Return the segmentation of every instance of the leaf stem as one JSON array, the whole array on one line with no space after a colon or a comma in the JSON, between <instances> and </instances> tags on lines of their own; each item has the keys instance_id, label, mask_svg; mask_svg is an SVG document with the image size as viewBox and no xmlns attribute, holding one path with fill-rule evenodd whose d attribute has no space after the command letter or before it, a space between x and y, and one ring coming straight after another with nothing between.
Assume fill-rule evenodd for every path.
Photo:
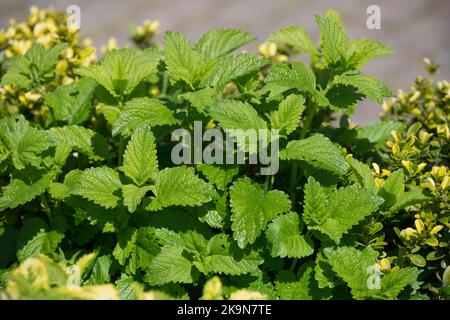
<instances>
[{"instance_id":1,"label":"leaf stem","mask_svg":"<svg viewBox=\"0 0 450 320\"><path fill-rule=\"evenodd\" d=\"M311 103L306 115L305 121L303 126L300 132L299 139L305 139L306 135L310 130L312 126L315 115L318 107L316 103ZM297 161L294 161L292 164L290 178L289 190L291 201L292 199L293 206L295 206L296 195L295 191L298 183L298 175L299 165Z\"/></svg>"},{"instance_id":2,"label":"leaf stem","mask_svg":"<svg viewBox=\"0 0 450 320\"><path fill-rule=\"evenodd\" d=\"M290 266L289 270L292 272L294 272L296 265L297 267L298 258L294 258Z\"/></svg>"}]
</instances>

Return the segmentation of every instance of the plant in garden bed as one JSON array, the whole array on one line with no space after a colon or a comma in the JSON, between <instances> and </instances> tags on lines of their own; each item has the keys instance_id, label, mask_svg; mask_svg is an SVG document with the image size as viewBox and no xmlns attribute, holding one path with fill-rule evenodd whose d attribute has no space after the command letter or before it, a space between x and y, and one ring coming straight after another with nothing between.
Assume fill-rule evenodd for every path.
<instances>
[{"instance_id":1,"label":"plant in garden bed","mask_svg":"<svg viewBox=\"0 0 450 320\"><path fill-rule=\"evenodd\" d=\"M448 83L441 83L436 90L429 82L416 90L434 103L432 110L418 96L407 103L419 103L420 115L401 98L388 102L390 108L381 123L356 129L347 123L358 102L365 97L380 103L392 93L379 80L358 70L368 61L392 53L385 45L369 39L349 39L337 13L331 10L315 17L321 32L317 47L302 27L286 27L272 33L257 53L234 53L240 47L255 40L250 34L234 29L209 30L192 45L182 33L166 31L162 49L152 43L156 23L133 29L133 38L139 48L109 49L101 60L92 63L91 54L76 62L66 58L81 49L76 36L71 42L62 36L40 46L38 26L52 20L58 36L62 18L56 13L31 10L40 20L18 24L29 30L30 49L2 63L0 139L1 196L0 269L3 276L3 298L146 299L171 298L212 299L347 299L448 298L448 135L448 118L440 117L448 108ZM235 130L279 130L279 170L273 175L261 175L262 164L174 164L170 156L176 143L170 137L178 127L193 133L195 120L202 122L202 129ZM15 33L7 30L0 33L2 52L9 52L16 43ZM292 58L297 54L308 54L311 65ZM344 115L338 127L330 125L335 114ZM58 67L66 60L65 80L61 80ZM252 147L244 143L237 146L248 151ZM17 103L23 95L27 108Z\"/></svg>"}]
</instances>

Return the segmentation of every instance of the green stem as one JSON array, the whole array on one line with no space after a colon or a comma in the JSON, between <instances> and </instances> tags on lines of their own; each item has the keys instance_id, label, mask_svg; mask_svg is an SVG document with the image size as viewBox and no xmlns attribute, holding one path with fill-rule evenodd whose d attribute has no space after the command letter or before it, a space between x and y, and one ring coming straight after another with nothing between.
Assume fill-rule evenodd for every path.
<instances>
[{"instance_id":1,"label":"green stem","mask_svg":"<svg viewBox=\"0 0 450 320\"><path fill-rule=\"evenodd\" d=\"M294 258L289 269L291 272L294 272L296 266L298 261L298 258Z\"/></svg>"},{"instance_id":2,"label":"green stem","mask_svg":"<svg viewBox=\"0 0 450 320\"><path fill-rule=\"evenodd\" d=\"M168 83L168 73L165 71L163 74L162 88L161 95L161 96L165 96L167 95Z\"/></svg>"},{"instance_id":3,"label":"green stem","mask_svg":"<svg viewBox=\"0 0 450 320\"><path fill-rule=\"evenodd\" d=\"M312 126L315 115L318 108L317 104L313 103L311 103L310 108L308 108L304 125L300 133L299 139L303 139L307 136L306 135L310 130Z\"/></svg>"},{"instance_id":4,"label":"green stem","mask_svg":"<svg viewBox=\"0 0 450 320\"><path fill-rule=\"evenodd\" d=\"M121 166L123 162L123 154L125 149L125 145L126 139L125 139L121 136L119 141L118 152L118 166Z\"/></svg>"},{"instance_id":5,"label":"green stem","mask_svg":"<svg viewBox=\"0 0 450 320\"><path fill-rule=\"evenodd\" d=\"M312 126L315 115L318 107L316 103L311 103L308 109L303 127L300 132L299 139L305 139L306 135L310 130ZM294 206L295 206L296 190L298 183L298 173L299 167L298 162L293 162L292 165L289 186L290 197Z\"/></svg>"}]
</instances>

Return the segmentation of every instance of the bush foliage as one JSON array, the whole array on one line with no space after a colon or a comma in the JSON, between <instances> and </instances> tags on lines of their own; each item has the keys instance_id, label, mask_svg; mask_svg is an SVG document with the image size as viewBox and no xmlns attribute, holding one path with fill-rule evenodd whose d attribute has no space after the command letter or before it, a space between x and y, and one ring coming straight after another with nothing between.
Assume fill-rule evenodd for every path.
<instances>
[{"instance_id":1,"label":"bush foliage","mask_svg":"<svg viewBox=\"0 0 450 320\"><path fill-rule=\"evenodd\" d=\"M286 27L273 32L255 53L234 51L256 40L252 35L232 28L208 31L193 44L180 32L166 32L161 47L154 39L160 23L152 21L131 28L133 47L118 48L113 38L102 50L104 54L99 60L89 39L81 40L78 31L66 28L66 16L52 9L31 8L29 17L0 31L0 253L1 297L12 299L422 299L445 299L449 297L449 160L450 84L418 77L409 94L400 90L396 97L379 80L358 70L369 61L392 53L384 44L368 39L350 39L338 14L331 10L315 17L321 34L315 43L301 26ZM261 164L227 165L200 164L176 165L169 159L173 145L171 134L175 128L194 129L194 121L202 121L204 129L277 129L280 133L280 169L275 175L260 175ZM354 126L349 120L360 100L367 98L385 106L380 122L364 127ZM437 67L426 60L431 75Z\"/></svg>"}]
</instances>

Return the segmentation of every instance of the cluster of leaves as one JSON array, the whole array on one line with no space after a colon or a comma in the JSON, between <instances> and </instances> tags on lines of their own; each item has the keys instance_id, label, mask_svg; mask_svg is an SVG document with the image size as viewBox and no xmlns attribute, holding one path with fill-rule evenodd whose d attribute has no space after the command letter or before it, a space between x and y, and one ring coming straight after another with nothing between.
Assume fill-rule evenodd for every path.
<instances>
[{"instance_id":1,"label":"cluster of leaves","mask_svg":"<svg viewBox=\"0 0 450 320\"><path fill-rule=\"evenodd\" d=\"M361 99L368 98L381 103L391 92L374 77L360 73L359 68L372 59L389 54L390 50L381 43L366 39L349 39L337 13L329 9L325 15L315 15L321 32L318 47L301 27L288 27L275 31L259 49L260 54L233 52L255 39L250 34L234 29L219 29L206 32L193 45L179 32L165 32L163 49L156 47L151 40L154 30L147 26L133 34L138 48L109 49L100 61L73 69L70 83L59 83L56 66L66 50L79 44L58 42L46 48L36 43L22 55L7 60L0 85L21 92L42 92L31 108L41 112L38 119L8 107L16 103L14 99L6 97L0 108L5 116L0 121L0 264L3 298L146 299L168 298L213 299L397 299L444 298L448 296L448 206L441 193L447 180L438 168L440 188L438 194L418 183L394 152L389 132L403 132L412 123L407 120L387 120L366 128L353 128L347 120ZM177 128L194 129L194 121L202 121L204 128L233 129L276 129L280 131L280 169L274 176L259 175L260 164L232 165L196 164L175 166L170 158L172 148L171 133ZM419 240L410 243L402 238L412 232L403 230L417 214L430 214L435 219L415 218ZM417 252L425 243L433 249L435 260L441 265L417 263ZM310 57L311 66L292 58L299 53ZM343 115L339 127L329 124L335 113ZM436 163L448 160L435 151ZM383 175L378 164L371 169L366 163L378 162L383 168ZM442 102L448 109L448 98Z\"/></svg>"}]
</instances>

